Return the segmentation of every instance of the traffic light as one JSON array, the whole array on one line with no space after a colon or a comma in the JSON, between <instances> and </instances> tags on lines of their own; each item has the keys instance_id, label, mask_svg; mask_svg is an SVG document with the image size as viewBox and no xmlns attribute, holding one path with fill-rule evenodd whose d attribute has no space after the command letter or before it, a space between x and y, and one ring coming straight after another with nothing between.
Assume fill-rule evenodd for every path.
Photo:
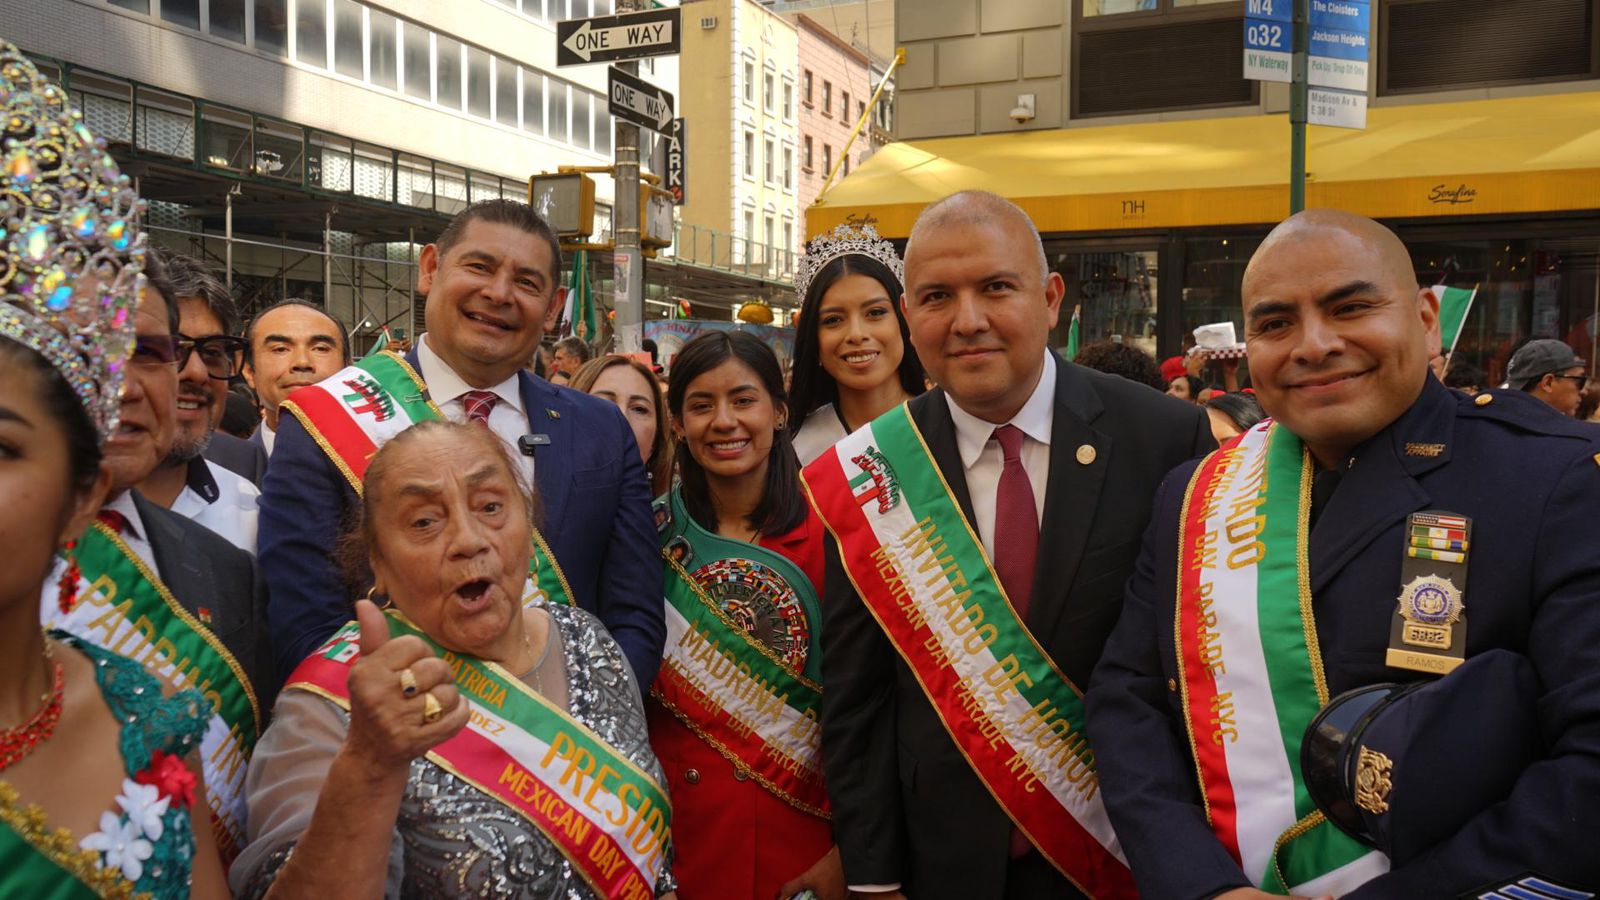
<instances>
[{"instance_id":1,"label":"traffic light","mask_svg":"<svg viewBox=\"0 0 1600 900\"><path fill-rule=\"evenodd\" d=\"M536 174L529 179L528 202L562 239L585 238L594 233L595 187L594 180L584 173Z\"/></svg>"}]
</instances>

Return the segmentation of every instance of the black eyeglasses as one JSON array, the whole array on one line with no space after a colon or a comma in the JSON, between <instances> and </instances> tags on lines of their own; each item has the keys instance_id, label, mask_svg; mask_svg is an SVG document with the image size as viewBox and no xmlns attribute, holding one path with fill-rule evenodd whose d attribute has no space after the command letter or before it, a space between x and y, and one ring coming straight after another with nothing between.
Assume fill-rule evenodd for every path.
<instances>
[{"instance_id":1,"label":"black eyeglasses","mask_svg":"<svg viewBox=\"0 0 1600 900\"><path fill-rule=\"evenodd\" d=\"M1579 374L1581 375L1555 375L1554 377L1561 379L1575 381L1577 391L1582 391L1586 386L1589 375Z\"/></svg>"},{"instance_id":2,"label":"black eyeglasses","mask_svg":"<svg viewBox=\"0 0 1600 900\"><path fill-rule=\"evenodd\" d=\"M217 335L195 338L179 335L176 339L176 359L180 370L188 365L192 355L198 352L210 378L225 381L237 374L240 368L240 361L245 345L243 338L226 335Z\"/></svg>"}]
</instances>

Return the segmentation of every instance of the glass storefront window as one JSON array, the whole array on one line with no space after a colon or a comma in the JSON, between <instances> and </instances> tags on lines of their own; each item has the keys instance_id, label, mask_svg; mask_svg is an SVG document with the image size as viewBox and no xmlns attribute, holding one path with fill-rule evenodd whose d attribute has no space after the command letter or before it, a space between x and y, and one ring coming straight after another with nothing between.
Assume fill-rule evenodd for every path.
<instances>
[{"instance_id":1,"label":"glass storefront window","mask_svg":"<svg viewBox=\"0 0 1600 900\"><path fill-rule=\"evenodd\" d=\"M1236 340L1245 341L1241 286L1246 265L1260 243L1260 237L1211 237L1185 240L1185 271L1183 279L1181 349L1185 354L1193 344L1193 330L1201 325L1230 322L1234 325ZM1225 380L1219 366L1212 365L1200 377L1208 384L1223 384ZM1239 385L1247 384L1247 365L1240 363Z\"/></svg>"},{"instance_id":2,"label":"glass storefront window","mask_svg":"<svg viewBox=\"0 0 1600 900\"><path fill-rule=\"evenodd\" d=\"M1080 311L1080 346L1101 340L1118 340L1154 355L1157 348L1158 254L1155 249L1145 249L1093 252L1048 253L1052 270L1060 274L1065 282L1065 292L1057 327L1051 332L1050 345L1059 348L1065 346L1074 308Z\"/></svg>"}]
</instances>

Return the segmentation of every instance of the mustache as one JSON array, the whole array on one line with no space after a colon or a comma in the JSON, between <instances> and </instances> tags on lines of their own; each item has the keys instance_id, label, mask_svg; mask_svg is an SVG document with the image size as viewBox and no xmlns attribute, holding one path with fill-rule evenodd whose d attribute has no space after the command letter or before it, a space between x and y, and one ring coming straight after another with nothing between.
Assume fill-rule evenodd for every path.
<instances>
[{"instance_id":1,"label":"mustache","mask_svg":"<svg viewBox=\"0 0 1600 900\"><path fill-rule=\"evenodd\" d=\"M208 387L197 387L191 384L180 383L177 394L179 398L195 401L208 407L215 403L215 397Z\"/></svg>"}]
</instances>

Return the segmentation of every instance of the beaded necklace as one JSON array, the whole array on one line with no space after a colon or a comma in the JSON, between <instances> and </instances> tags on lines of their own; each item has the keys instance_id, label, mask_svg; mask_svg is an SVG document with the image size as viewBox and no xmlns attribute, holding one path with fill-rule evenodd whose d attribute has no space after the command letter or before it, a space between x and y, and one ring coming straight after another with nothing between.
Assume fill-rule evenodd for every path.
<instances>
[{"instance_id":1,"label":"beaded necklace","mask_svg":"<svg viewBox=\"0 0 1600 900\"><path fill-rule=\"evenodd\" d=\"M53 734L61 715L64 696L64 671L62 665L53 659L49 641L45 641L45 661L51 673L51 688L41 695L41 707L27 720L15 728L0 729L0 772L4 770L27 756L40 744Z\"/></svg>"}]
</instances>

